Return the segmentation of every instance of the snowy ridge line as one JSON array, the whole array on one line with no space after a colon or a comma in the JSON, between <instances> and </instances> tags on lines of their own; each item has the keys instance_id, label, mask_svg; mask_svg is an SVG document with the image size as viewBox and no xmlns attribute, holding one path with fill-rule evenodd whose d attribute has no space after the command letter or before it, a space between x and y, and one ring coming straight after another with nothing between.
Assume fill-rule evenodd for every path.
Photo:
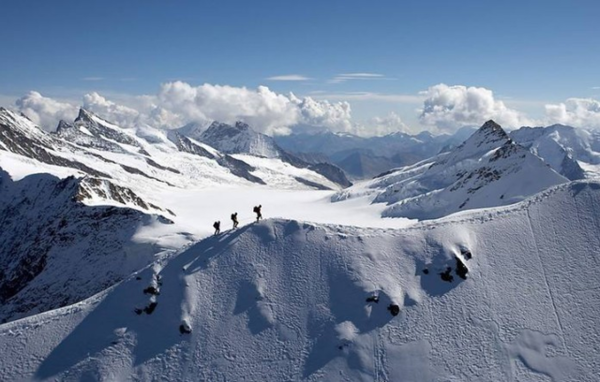
<instances>
[{"instance_id":1,"label":"snowy ridge line","mask_svg":"<svg viewBox=\"0 0 600 382\"><path fill-rule=\"evenodd\" d=\"M484 224L457 224L424 231L379 230L342 226L302 224L295 220L271 219L199 241L168 260L162 268L158 262L106 293L99 304L72 316L65 310L60 320L30 318L23 326L0 327L0 331L12 331L0 338L0 369L7 379L71 379L144 380L153 375L165 375L174 380L249 380L266 381L301 380L354 381L409 380L417 382L470 380L492 381L549 379L555 382L596 381L600 363L593 355L598 332L598 318L593 303L600 300L598 291L570 295L571 285L595 285L600 279L590 263L595 255L596 225L599 209L600 187L597 182L579 182L547 190L519 206L531 212L509 214L516 208L502 208L503 218ZM459 257L469 275L453 271L450 280L441 276L449 266L457 270ZM549 312L554 308L569 325L562 330ZM454 221L476 220L482 214L467 212ZM543 256L543 270L533 253L536 249ZM145 291L150 285L161 289L149 296ZM568 252L573 261L565 265L564 254ZM586 217L574 218L579 209Z\"/></svg>"}]
</instances>

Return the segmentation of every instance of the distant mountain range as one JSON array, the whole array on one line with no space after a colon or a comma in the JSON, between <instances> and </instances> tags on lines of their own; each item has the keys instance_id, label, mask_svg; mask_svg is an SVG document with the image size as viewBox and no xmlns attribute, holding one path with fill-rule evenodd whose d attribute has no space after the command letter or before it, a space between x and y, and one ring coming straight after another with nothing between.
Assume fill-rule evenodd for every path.
<instances>
[{"instance_id":1,"label":"distant mountain range","mask_svg":"<svg viewBox=\"0 0 600 382\"><path fill-rule=\"evenodd\" d=\"M275 140L284 149L294 153L317 154L323 154L333 163L343 169L351 178L358 179L370 178L393 168L409 165L455 147L470 135L475 129L469 128L464 128L451 135L433 135L428 132L423 132L417 135L412 135L401 133L396 133L380 137L365 138L346 134L339 134L328 132L313 134L294 134L286 136L276 136Z\"/></svg>"},{"instance_id":2,"label":"distant mountain range","mask_svg":"<svg viewBox=\"0 0 600 382\"><path fill-rule=\"evenodd\" d=\"M450 151L442 153L428 160L387 173L367 183L340 192L333 200L344 200L349 197L375 192L374 203L385 203L389 206L383 211L383 217L404 217L414 219L435 219L461 210L499 206L518 202L551 186L569 181L541 159L522 146L514 142L499 125L492 121L488 121L463 143Z\"/></svg>"},{"instance_id":3,"label":"distant mountain range","mask_svg":"<svg viewBox=\"0 0 600 382\"><path fill-rule=\"evenodd\" d=\"M0 149L51 165L69 168L94 176L110 178L126 173L165 183L176 184L178 180L168 181L173 177L187 177L204 182L208 173L222 179L217 182L228 183L231 176L254 183L265 184L264 180L252 174L255 170L252 166L231 156L235 154L259 155L268 154L267 158L288 163L292 167L310 170L307 178L281 174L291 186L308 187L323 189L346 187L351 184L340 169L328 163L319 165L308 163L285 152L275 145L271 138L255 132L247 125L239 123L234 126L215 124L201 135L197 135L194 130L185 129L166 131L146 127L142 132L122 128L82 109L73 124L61 120L55 132L48 133L35 126L30 120L5 109L0 109ZM202 157L210 163L216 163L216 167L212 165L206 166L204 177L200 177L197 168L188 173L181 171L182 162L190 163L190 158L180 153ZM217 141L214 135L222 129L228 132ZM255 142L262 142L263 146L256 146ZM178 163L171 167L166 162ZM212 147L210 143L223 149Z\"/></svg>"}]
</instances>

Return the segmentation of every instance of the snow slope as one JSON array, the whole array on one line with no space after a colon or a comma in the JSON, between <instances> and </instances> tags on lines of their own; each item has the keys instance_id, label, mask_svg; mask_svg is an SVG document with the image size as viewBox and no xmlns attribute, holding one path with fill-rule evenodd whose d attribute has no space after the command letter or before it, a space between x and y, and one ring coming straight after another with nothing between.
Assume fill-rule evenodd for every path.
<instances>
[{"instance_id":1,"label":"snow slope","mask_svg":"<svg viewBox=\"0 0 600 382\"><path fill-rule=\"evenodd\" d=\"M246 123L239 121L232 125L221 123L214 121L208 128L208 129L198 136L196 130L191 130L185 127L180 130L184 135L189 133L191 138L195 138L225 153L232 154L247 154L255 156L270 158L276 158L280 157L280 150L272 138L255 131Z\"/></svg>"},{"instance_id":2,"label":"snow slope","mask_svg":"<svg viewBox=\"0 0 600 382\"><path fill-rule=\"evenodd\" d=\"M290 189L341 188L335 178L333 182L309 168L311 183L291 177L286 173L278 174L269 167L278 168L278 160L261 162L265 169L256 168L209 147L182 136L173 137L166 132L146 126L136 130L121 128L82 109L73 124L62 121L56 133L46 133L25 118L0 107L0 166L10 173L12 169L5 162L5 157L14 157L5 153L15 154L25 162L35 161L42 164L74 169L76 174L109 178L142 194L148 189L168 187L212 187L220 185L232 185L247 186L252 183L265 184L263 180L253 175L255 171L265 170L290 181L278 181L276 186Z\"/></svg>"},{"instance_id":3,"label":"snow slope","mask_svg":"<svg viewBox=\"0 0 600 382\"><path fill-rule=\"evenodd\" d=\"M182 250L178 256L147 268L118 285L81 303L0 326L0 372L5 380L35 379L84 380L149 380L160 376L169 380L223 380L282 381L286 380L369 381L596 381L600 371L598 348L600 341L600 277L597 272L600 219L600 183L588 181L562 184L514 206L465 213L403 230L366 229L282 220L265 221L201 241ZM397 305L399 314L393 317L391 305Z\"/></svg>"},{"instance_id":4,"label":"snow slope","mask_svg":"<svg viewBox=\"0 0 600 382\"><path fill-rule=\"evenodd\" d=\"M291 165L298 168L305 168L320 174L329 180L343 187L347 187L352 184L341 169L330 163L316 163L308 162L296 156L285 151L278 146L273 138L255 131L246 123L239 121L232 125L221 123L214 121L207 130L199 134L197 128L193 126L185 126L177 131L181 134L191 139L196 139L227 154L243 154L252 156L265 158L278 159Z\"/></svg>"},{"instance_id":5,"label":"snow slope","mask_svg":"<svg viewBox=\"0 0 600 382\"><path fill-rule=\"evenodd\" d=\"M566 182L566 178L557 173L539 158L511 140L501 127L492 121L488 121L462 144L451 151L422 162L383 175L371 181L340 192L333 200L337 201L360 195L376 193L374 203L385 203L389 205L383 213L383 217L405 217L411 219L433 219L448 215L461 210L498 206L514 203L554 185Z\"/></svg>"},{"instance_id":6,"label":"snow slope","mask_svg":"<svg viewBox=\"0 0 600 382\"><path fill-rule=\"evenodd\" d=\"M527 148L533 153L540 157L555 170L571 180L581 179L593 175L582 167L600 164L600 135L596 132L584 129L561 125L554 125L546 127L523 127L510 133L511 138L521 145Z\"/></svg>"},{"instance_id":7,"label":"snow slope","mask_svg":"<svg viewBox=\"0 0 600 382\"><path fill-rule=\"evenodd\" d=\"M4 322L78 302L109 287L155 260L157 255L168 250L149 240L136 240L133 235L144 227L168 224L173 224L166 216L172 215L158 206L148 204L130 190L113 184L106 180L91 178L78 179L71 177L62 180L47 174L31 175L15 183L0 167L0 321Z\"/></svg>"}]
</instances>

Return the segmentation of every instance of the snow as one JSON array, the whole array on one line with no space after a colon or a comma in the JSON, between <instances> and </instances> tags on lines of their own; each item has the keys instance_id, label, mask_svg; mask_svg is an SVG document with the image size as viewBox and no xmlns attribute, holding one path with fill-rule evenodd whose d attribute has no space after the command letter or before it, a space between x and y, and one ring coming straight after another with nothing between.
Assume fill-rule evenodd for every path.
<instances>
[{"instance_id":1,"label":"snow","mask_svg":"<svg viewBox=\"0 0 600 382\"><path fill-rule=\"evenodd\" d=\"M566 178L554 171L538 157L511 141L499 125L490 120L463 143L452 151L408 167L398 169L380 177L339 192L332 200L337 201L361 195L375 195L374 203L385 203L389 206L381 213L385 217L404 217L412 219L432 219L442 217L463 210L512 204L554 185L566 182Z\"/></svg>"},{"instance_id":2,"label":"snow","mask_svg":"<svg viewBox=\"0 0 600 382\"><path fill-rule=\"evenodd\" d=\"M92 136L94 135L88 130L88 129L83 126L80 126L78 127L80 131L87 135Z\"/></svg>"},{"instance_id":3,"label":"snow","mask_svg":"<svg viewBox=\"0 0 600 382\"><path fill-rule=\"evenodd\" d=\"M514 206L461 214L399 230L311 224L293 220L267 220L185 247L176 257L143 270L122 283L81 303L0 326L0 368L5 379L147 379L160 374L172 380L326 380L501 381L520 380L595 381L600 372L597 348L600 335L596 308L600 302L600 278L597 274L597 232L600 227L600 182L576 182L558 186ZM454 256L462 256L469 271L464 281L455 274L452 282L442 281L438 273L455 263ZM132 309L147 307L154 300L157 304L153 313L136 315ZM160 295L148 296L141 291L149 285L160 285ZM393 317L386 308L392 303L400 306L400 315ZM185 322L193 331L182 335L178 328ZM367 303L366 297L377 295L380 301ZM466 261L466 250L473 256Z\"/></svg>"},{"instance_id":4,"label":"snow","mask_svg":"<svg viewBox=\"0 0 600 382\"><path fill-rule=\"evenodd\" d=\"M0 308L11 321L0 325L0 380L150 380L159 375L169 380L486 381L596 381L600 371L597 354L600 341L600 277L597 273L600 221L600 183L592 180L568 182L530 152L512 143L494 123L454 150L342 191L324 176L277 159L236 153L235 158L249 164L266 186L236 176L214 159L179 151L163 132L144 127L142 139L86 112L80 114L131 138L132 145L105 138L107 145L85 146L86 141L67 142L44 133L20 117L0 111L0 119L55 156L110 174L111 178L63 179L69 175L85 176L76 169L46 163L0 149L0 166L13 180L0 173L0 223L0 244L12 257L0 256L0 271L25 270L45 253L49 260L39 275L28 281L18 301L10 300ZM501 178L479 184L467 176L488 167L501 173ZM334 189L326 192L309 188L298 177ZM256 223L252 207L261 203L264 220ZM192 141L216 157L225 156L214 147ZM230 215L239 212L240 228L231 231ZM223 233L213 236L212 223L220 219ZM149 176L127 172L123 165L142 171ZM427 221L381 215L435 218ZM468 211L456 206L469 197ZM589 175L593 166L581 164ZM414 213L396 210L411 207ZM58 224L66 216L69 225Z\"/></svg>"},{"instance_id":5,"label":"snow","mask_svg":"<svg viewBox=\"0 0 600 382\"><path fill-rule=\"evenodd\" d=\"M297 168L288 163L276 158L263 158L251 155L237 154L232 156L243 161L258 169L252 173L259 177L275 188L289 188L291 183L296 188L311 188L298 182L295 178L298 177L321 184L332 189L339 189L340 187L323 176L308 169Z\"/></svg>"},{"instance_id":6,"label":"snow","mask_svg":"<svg viewBox=\"0 0 600 382\"><path fill-rule=\"evenodd\" d=\"M31 174L44 173L52 174L61 178L65 178L69 176L83 176L83 173L74 169L66 167L45 164L38 161L13 154L9 152L2 151L0 154L0 168L8 172L13 180L17 181Z\"/></svg>"}]
</instances>

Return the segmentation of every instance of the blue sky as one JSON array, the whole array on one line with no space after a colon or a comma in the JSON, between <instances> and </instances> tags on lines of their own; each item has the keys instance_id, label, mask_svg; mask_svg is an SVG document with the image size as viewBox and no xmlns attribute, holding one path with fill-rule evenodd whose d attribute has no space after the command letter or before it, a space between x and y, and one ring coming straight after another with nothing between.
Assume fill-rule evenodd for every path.
<instances>
[{"instance_id":1,"label":"blue sky","mask_svg":"<svg viewBox=\"0 0 600 382\"><path fill-rule=\"evenodd\" d=\"M534 1L352 1L201 1L117 0L97 1L63 0L52 1L10 0L2 4L2 30L0 41L4 51L0 66L0 93L9 97L20 97L32 89L50 97L75 98L94 90L106 96L156 94L161 83L178 80L197 86L205 83L254 88L263 84L275 92L337 101L348 99L355 117L362 120L395 111L408 123L417 123L418 93L436 84L475 86L492 90L496 100L535 117L543 114L543 103L561 103L570 97L600 99L600 50L596 46L600 31L600 2L596 0L560 1L556 0ZM293 76L303 81L280 81L272 77ZM391 95L416 96L406 100Z\"/></svg>"}]
</instances>

